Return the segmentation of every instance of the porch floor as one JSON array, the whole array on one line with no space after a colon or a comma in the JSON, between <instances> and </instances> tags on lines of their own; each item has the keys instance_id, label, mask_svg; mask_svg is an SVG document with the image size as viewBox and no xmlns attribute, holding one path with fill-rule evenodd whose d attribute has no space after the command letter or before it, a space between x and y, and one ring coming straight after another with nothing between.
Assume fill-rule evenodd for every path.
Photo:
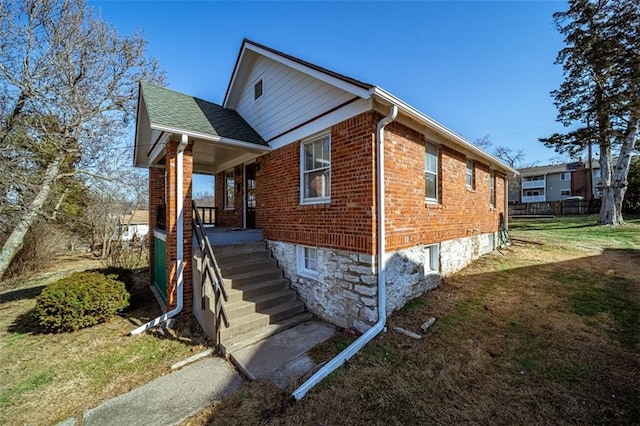
<instances>
[{"instance_id":1,"label":"porch floor","mask_svg":"<svg viewBox=\"0 0 640 426\"><path fill-rule=\"evenodd\" d=\"M264 237L262 231L259 229L254 229L231 227L210 227L205 228L208 240L212 246L216 246L236 244L262 241Z\"/></svg>"}]
</instances>

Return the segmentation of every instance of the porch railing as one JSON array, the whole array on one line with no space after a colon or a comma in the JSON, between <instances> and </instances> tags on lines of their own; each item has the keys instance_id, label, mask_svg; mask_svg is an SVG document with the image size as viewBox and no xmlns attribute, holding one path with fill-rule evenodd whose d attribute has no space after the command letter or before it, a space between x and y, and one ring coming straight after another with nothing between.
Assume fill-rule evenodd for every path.
<instances>
[{"instance_id":1,"label":"porch railing","mask_svg":"<svg viewBox=\"0 0 640 426\"><path fill-rule=\"evenodd\" d=\"M201 217L195 202L192 202L194 218L193 223L194 230L202 256L201 281L201 297L202 309L206 309L205 290L206 285L209 284L213 290L214 298L215 333L217 338L216 345L220 343L219 333L222 323L228 328L229 322L221 300L227 301L228 297L225 289L223 279L213 251L207 237Z\"/></svg>"},{"instance_id":2,"label":"porch railing","mask_svg":"<svg viewBox=\"0 0 640 426\"><path fill-rule=\"evenodd\" d=\"M201 206L196 206L194 209L194 217L197 211L200 215L201 223L204 225L210 225L217 226L217 207Z\"/></svg>"}]
</instances>

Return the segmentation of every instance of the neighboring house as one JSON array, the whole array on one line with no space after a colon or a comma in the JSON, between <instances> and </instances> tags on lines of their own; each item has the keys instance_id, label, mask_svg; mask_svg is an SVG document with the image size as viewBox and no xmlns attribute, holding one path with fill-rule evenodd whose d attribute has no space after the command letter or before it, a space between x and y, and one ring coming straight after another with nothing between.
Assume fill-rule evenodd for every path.
<instances>
[{"instance_id":1,"label":"neighboring house","mask_svg":"<svg viewBox=\"0 0 640 426\"><path fill-rule=\"evenodd\" d=\"M585 199L600 198L598 187L600 180L600 170L598 161L593 161L593 166L589 169L585 163L580 160L576 162L553 165L538 166L519 169L520 176L519 181L520 185L516 185L510 192L509 201L527 203L561 201L571 197L581 197ZM589 170L591 170L593 178L589 180ZM591 189L591 196L588 195Z\"/></svg>"},{"instance_id":2,"label":"neighboring house","mask_svg":"<svg viewBox=\"0 0 640 426\"><path fill-rule=\"evenodd\" d=\"M149 232L149 210L135 210L130 214L121 215L119 219L118 230L120 238L125 241L132 241L134 238L140 240L146 238Z\"/></svg>"},{"instance_id":3,"label":"neighboring house","mask_svg":"<svg viewBox=\"0 0 640 426\"><path fill-rule=\"evenodd\" d=\"M440 277L458 271L474 259L498 247L501 220L506 208L506 179L517 172L382 88L350 78L244 39L222 106L144 82L140 87L135 146L135 166L150 168L150 226L154 230L150 258L152 278L168 309L177 306L176 285L184 281L184 309L206 322L199 300L201 256L192 240L191 197L192 172L214 174L218 231L244 229L260 233L280 269L308 311L333 324L365 332L377 319L378 278L386 276L388 313L442 282ZM242 246L216 248L216 236L210 238L219 259L221 273L232 287L227 313L234 316L241 309L237 287L252 314L269 295L251 298L248 292L256 290L270 262L261 259L261 270L254 272ZM156 229L157 210L166 206L166 232ZM225 340L224 330L212 337ZM276 317L273 306L269 312L271 321ZM280 282L277 274L268 282ZM285 316L278 311L277 322ZM285 291L279 286L273 293Z\"/></svg>"}]
</instances>

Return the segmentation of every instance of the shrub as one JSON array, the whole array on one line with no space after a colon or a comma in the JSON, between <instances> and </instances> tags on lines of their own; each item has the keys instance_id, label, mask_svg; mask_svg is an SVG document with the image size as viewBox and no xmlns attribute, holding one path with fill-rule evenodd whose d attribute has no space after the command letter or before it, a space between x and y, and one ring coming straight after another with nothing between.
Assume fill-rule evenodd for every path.
<instances>
[{"instance_id":1,"label":"shrub","mask_svg":"<svg viewBox=\"0 0 640 426\"><path fill-rule=\"evenodd\" d=\"M115 275L115 279L124 283L126 288L127 292L131 293L133 288L135 284L134 275L134 271L130 269L122 267L111 266L109 267L93 270L90 272L96 272L102 274L106 276Z\"/></svg>"},{"instance_id":2,"label":"shrub","mask_svg":"<svg viewBox=\"0 0 640 426\"><path fill-rule=\"evenodd\" d=\"M78 272L57 281L47 286L36 299L35 313L41 326L52 332L73 331L103 322L114 316L117 312L127 307L129 302L129 294L126 290L124 282L116 280L116 275L106 275L96 272Z\"/></svg>"}]
</instances>

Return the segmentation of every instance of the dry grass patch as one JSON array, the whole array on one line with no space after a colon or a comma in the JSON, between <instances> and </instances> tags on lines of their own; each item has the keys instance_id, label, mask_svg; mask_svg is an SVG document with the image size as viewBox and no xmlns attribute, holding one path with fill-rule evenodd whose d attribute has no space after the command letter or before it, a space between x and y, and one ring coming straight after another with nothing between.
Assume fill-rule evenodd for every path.
<instances>
[{"instance_id":1,"label":"dry grass patch","mask_svg":"<svg viewBox=\"0 0 640 426\"><path fill-rule=\"evenodd\" d=\"M83 410L95 406L106 399L119 395L170 371L170 365L205 348L206 342L197 325L188 319L180 321L175 331L163 337L156 335L128 336L128 332L136 326L161 314L160 309L147 287L144 273L136 277L139 283L132 293L132 307L111 321L96 326L70 333L48 334L42 332L32 314L35 298L46 284L72 271L98 267L98 263L85 261L42 274L29 280L9 283L0 294L0 341L0 374L3 378L0 387L0 424L54 424L71 416L80 416Z\"/></svg>"},{"instance_id":2,"label":"dry grass patch","mask_svg":"<svg viewBox=\"0 0 640 426\"><path fill-rule=\"evenodd\" d=\"M486 256L454 276L448 277L440 288L421 297L390 317L388 324L419 332L422 323L434 315L439 319L422 340L414 340L390 331L381 335L297 403L291 402L290 395L264 384L254 383L188 422L193 425L210 424L336 425L347 424L545 424L640 424L640 318L640 275L640 226L633 224L617 229L582 226L589 218L566 218L564 223L532 223L511 233L521 240L536 240L539 244L520 242L505 251ZM313 352L317 360L326 361L356 338L343 332Z\"/></svg>"}]
</instances>

